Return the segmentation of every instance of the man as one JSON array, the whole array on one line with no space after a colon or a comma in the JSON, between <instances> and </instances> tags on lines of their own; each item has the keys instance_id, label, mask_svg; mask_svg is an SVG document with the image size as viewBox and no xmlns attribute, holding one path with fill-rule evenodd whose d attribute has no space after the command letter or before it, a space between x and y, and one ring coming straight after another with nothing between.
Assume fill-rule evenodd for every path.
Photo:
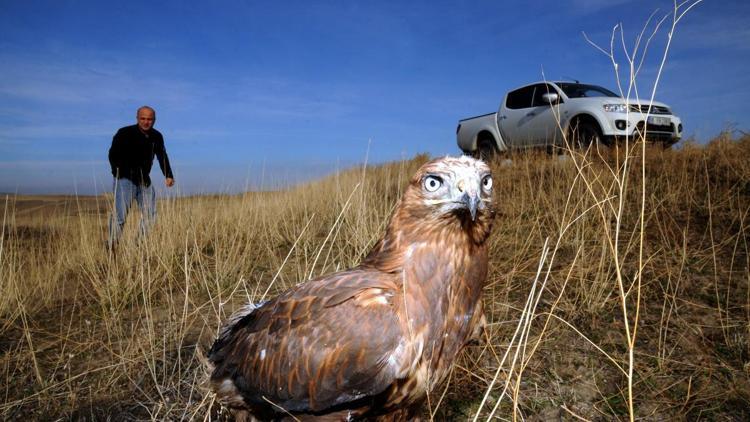
<instances>
[{"instance_id":1,"label":"man","mask_svg":"<svg viewBox=\"0 0 750 422\"><path fill-rule=\"evenodd\" d=\"M148 106L142 106L137 111L137 124L120 128L113 138L112 144L109 150L109 160L114 178L114 212L110 223L109 244L110 248L114 247L120 236L129 209L133 199L136 200L141 211L141 232L143 236L156 219L155 192L149 176L155 156L166 179L166 187L172 187L175 183L161 132L153 128L156 118L155 110Z\"/></svg>"}]
</instances>

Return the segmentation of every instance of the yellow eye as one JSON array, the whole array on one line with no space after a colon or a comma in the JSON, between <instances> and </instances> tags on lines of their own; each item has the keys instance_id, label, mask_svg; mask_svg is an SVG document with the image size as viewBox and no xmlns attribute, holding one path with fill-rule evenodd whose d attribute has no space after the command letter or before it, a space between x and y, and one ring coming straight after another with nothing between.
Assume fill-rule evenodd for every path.
<instances>
[{"instance_id":1,"label":"yellow eye","mask_svg":"<svg viewBox=\"0 0 750 422\"><path fill-rule=\"evenodd\" d=\"M436 176L428 176L424 178L423 185L425 190L429 192L435 192L441 187L443 183L442 179Z\"/></svg>"}]
</instances>

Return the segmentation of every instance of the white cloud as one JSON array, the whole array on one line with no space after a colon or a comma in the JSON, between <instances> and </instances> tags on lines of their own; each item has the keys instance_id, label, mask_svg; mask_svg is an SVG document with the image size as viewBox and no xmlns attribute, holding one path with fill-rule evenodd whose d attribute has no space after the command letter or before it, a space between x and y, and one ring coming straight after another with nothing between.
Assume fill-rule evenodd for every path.
<instances>
[{"instance_id":1,"label":"white cloud","mask_svg":"<svg viewBox=\"0 0 750 422\"><path fill-rule=\"evenodd\" d=\"M146 78L138 76L142 71L137 68L130 68L107 63L104 57L84 60L84 66L79 59L82 53L72 50L65 56L67 61L41 54L0 54L0 59L3 63L3 77L0 81L0 99L5 97L2 102L25 101L47 105L66 107L120 103L124 100L137 102L137 98L158 98L162 103L173 105L182 105L193 101L192 93L196 87L187 81L178 79L170 79L157 75Z\"/></svg>"},{"instance_id":2,"label":"white cloud","mask_svg":"<svg viewBox=\"0 0 750 422\"><path fill-rule=\"evenodd\" d=\"M11 143L25 143L24 141L44 139L45 140L98 137L97 138L111 139L117 127L117 123L109 124L91 124L72 122L69 124L62 123L31 125L25 125L21 128L14 130L6 126L0 128L0 145Z\"/></svg>"},{"instance_id":3,"label":"white cloud","mask_svg":"<svg viewBox=\"0 0 750 422\"><path fill-rule=\"evenodd\" d=\"M70 169L91 168L108 168L108 162L103 160L18 160L14 161L0 161L0 169L11 170L16 170L20 169L29 170L52 169L66 170Z\"/></svg>"},{"instance_id":4,"label":"white cloud","mask_svg":"<svg viewBox=\"0 0 750 422\"><path fill-rule=\"evenodd\" d=\"M58 137L111 137L117 128L131 122L131 116L122 114L125 106L134 115L135 107L145 103L156 106L158 118L161 110L168 110L168 120L160 119L163 125L167 121L175 138L187 141L235 135L258 122L270 127L275 123L292 124L299 119L341 118L352 111L358 98L354 89L319 85L270 77L239 77L235 80L225 74L206 78L207 69L191 69L183 63L160 63L159 69L146 78L138 74L141 70L109 62L106 57L75 59L85 53L70 49L61 61L58 54L52 59L41 54L12 55L0 52L0 60L3 64L3 76L0 80L0 109L8 111L0 122L0 144L18 140L51 139ZM220 129L207 131L203 125Z\"/></svg>"}]
</instances>

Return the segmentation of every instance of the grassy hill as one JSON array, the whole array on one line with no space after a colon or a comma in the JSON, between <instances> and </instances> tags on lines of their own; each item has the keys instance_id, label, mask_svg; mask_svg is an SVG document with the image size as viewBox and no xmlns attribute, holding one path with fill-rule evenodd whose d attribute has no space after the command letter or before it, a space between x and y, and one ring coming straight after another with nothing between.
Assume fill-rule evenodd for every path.
<instances>
[{"instance_id":1,"label":"grassy hill","mask_svg":"<svg viewBox=\"0 0 750 422\"><path fill-rule=\"evenodd\" d=\"M649 150L636 145L631 150L575 152L560 156L524 154L493 162L496 217L492 237L490 271L484 297L489 326L484 343L472 346L456 364L448 383L431 394L424 417L439 420L462 420L493 415L509 419L627 419L629 414L651 420L678 419L749 420L750 412L750 136L739 139L718 138L704 147L688 144L677 150ZM420 156L408 161L355 169L283 191L160 200L157 225L146 239L136 238L137 211L131 213L122 244L113 255L104 249L111 198L5 198L0 244L0 366L5 378L0 414L3 419L198 419L227 417L206 390L202 356L211 343L221 321L244 302L267 297L311 277L356 265L383 232L385 223L408 178L428 157Z\"/></svg>"}]
</instances>

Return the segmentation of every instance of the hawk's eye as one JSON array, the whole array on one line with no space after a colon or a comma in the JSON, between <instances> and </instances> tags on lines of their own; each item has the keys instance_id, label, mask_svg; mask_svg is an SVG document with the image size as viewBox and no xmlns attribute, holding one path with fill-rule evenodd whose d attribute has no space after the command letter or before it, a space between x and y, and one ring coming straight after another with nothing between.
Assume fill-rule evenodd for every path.
<instances>
[{"instance_id":1,"label":"hawk's eye","mask_svg":"<svg viewBox=\"0 0 750 422\"><path fill-rule=\"evenodd\" d=\"M489 174L482 179L482 185L483 189L488 190L489 190L492 188L493 182L492 178Z\"/></svg>"},{"instance_id":2,"label":"hawk's eye","mask_svg":"<svg viewBox=\"0 0 750 422\"><path fill-rule=\"evenodd\" d=\"M436 176L428 176L424 178L423 185L425 189L429 192L435 192L441 187L443 183L442 179Z\"/></svg>"}]
</instances>

